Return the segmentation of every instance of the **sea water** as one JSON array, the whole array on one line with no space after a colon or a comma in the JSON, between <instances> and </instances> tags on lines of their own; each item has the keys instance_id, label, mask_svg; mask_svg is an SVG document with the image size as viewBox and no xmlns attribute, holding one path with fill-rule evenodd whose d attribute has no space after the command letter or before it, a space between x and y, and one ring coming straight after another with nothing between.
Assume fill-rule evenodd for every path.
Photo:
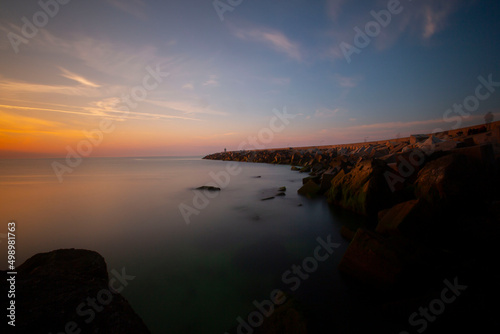
<instances>
[{"instance_id":1,"label":"sea water","mask_svg":"<svg viewBox=\"0 0 500 334\"><path fill-rule=\"evenodd\" d=\"M291 171L289 166L204 160L199 157L88 158L59 180L52 167L54 162L66 163L61 159L0 160L0 245L2 253L6 254L7 223L15 219L17 226L17 245L16 262L18 266L34 254L64 248L79 248L97 251L105 258L109 272L115 270L134 277L121 292L153 333L224 333L238 324L237 317L245 319L254 308L253 303L269 299L272 290L281 289L294 296L304 307L307 317L315 323L330 322L333 327L338 326L349 304L345 286L338 274L337 265L347 246L338 233L343 218L331 211L323 197L312 201L297 194L305 175ZM306 258L313 257L319 238L338 244L338 249L315 267L309 261L309 270L299 276L290 273L294 265L302 266ZM202 196L194 190L201 185L222 185L221 192L206 193ZM286 187L286 195L263 201L262 199L276 195L280 187ZM1 261L0 269L6 269L7 261Z\"/></svg>"}]
</instances>

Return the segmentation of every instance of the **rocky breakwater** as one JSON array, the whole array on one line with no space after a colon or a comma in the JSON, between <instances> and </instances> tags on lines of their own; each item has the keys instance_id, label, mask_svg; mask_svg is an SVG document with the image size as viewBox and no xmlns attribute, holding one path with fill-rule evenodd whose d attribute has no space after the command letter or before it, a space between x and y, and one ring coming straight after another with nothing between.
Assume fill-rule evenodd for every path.
<instances>
[{"instance_id":1,"label":"rocky breakwater","mask_svg":"<svg viewBox=\"0 0 500 334\"><path fill-rule=\"evenodd\" d=\"M468 286L468 292L448 315L434 325L434 330L445 331L454 326L459 329L469 326L475 329L494 323L494 310L499 293L492 290L500 276L493 265L500 254L500 250L496 245L500 237L500 122L491 124L488 132L484 126L466 131L457 130L387 141L325 147L232 152L215 154L205 157L210 159L289 164L296 170L307 174L298 193L309 197L325 196L329 203L367 217L367 223L352 231L343 226L341 234L349 238L350 243L339 265L340 272L371 294L381 293L360 312L369 321L353 322L353 331L369 331L394 326L394 330L409 328L421 332L441 314L441 308L427 317L417 312L422 305L427 305L440 295L444 280L454 281L456 286ZM407 317L417 311L411 322Z\"/></svg>"},{"instance_id":2,"label":"rocky breakwater","mask_svg":"<svg viewBox=\"0 0 500 334\"><path fill-rule=\"evenodd\" d=\"M94 251L72 249L63 249L45 253L36 254L17 268L15 301L16 309L16 318L15 327L8 326L7 332L24 333L32 334L37 333L98 333L141 334L150 333L147 327L120 293L133 277L128 274L124 268L111 271L111 279L108 275L107 268L104 258ZM3 277L1 283L2 293L7 297L6 272L1 272Z\"/></svg>"}]
</instances>

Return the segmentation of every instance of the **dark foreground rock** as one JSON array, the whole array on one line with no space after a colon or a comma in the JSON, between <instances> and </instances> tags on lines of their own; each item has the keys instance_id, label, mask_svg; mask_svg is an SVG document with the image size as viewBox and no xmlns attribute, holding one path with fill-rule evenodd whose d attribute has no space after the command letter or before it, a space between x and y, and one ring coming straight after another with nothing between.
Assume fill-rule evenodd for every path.
<instances>
[{"instance_id":1,"label":"dark foreground rock","mask_svg":"<svg viewBox=\"0 0 500 334\"><path fill-rule=\"evenodd\" d=\"M112 278L108 277L107 267L103 257L93 251L73 249L62 249L46 253L41 253L32 257L17 268L16 287L16 320L15 333L27 333L31 334L42 333L75 333L84 334L88 333L133 334L150 333L145 324L128 303L116 290L120 291L128 285L133 276L126 272L125 268L118 268L112 271ZM2 272L2 295L7 295L6 272ZM11 326L6 330L12 330ZM3 324L7 323L4 318Z\"/></svg>"}]
</instances>

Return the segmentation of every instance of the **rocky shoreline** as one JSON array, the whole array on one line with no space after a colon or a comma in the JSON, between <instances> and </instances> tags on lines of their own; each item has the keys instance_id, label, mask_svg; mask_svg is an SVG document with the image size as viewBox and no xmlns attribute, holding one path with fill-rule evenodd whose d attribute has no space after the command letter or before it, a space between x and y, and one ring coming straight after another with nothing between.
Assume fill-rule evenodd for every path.
<instances>
[{"instance_id":1,"label":"rocky shoreline","mask_svg":"<svg viewBox=\"0 0 500 334\"><path fill-rule=\"evenodd\" d=\"M454 329L486 330L490 325L500 330L500 324L495 315L499 309L496 299L500 295L493 286L500 276L493 266L500 253L495 244L500 237L500 122L480 126L377 142L317 147L225 152L208 155L204 159L293 165L292 169L304 174L303 185L297 192L308 197L324 196L332 206L349 210L367 218L368 223L354 230L343 227L340 232L350 243L339 265L340 272L359 289L365 289L366 293L373 296L362 310L355 310L364 321L353 323L351 332L413 333L417 332L440 333ZM423 306L434 302L443 288L453 289L453 285L468 288L460 296L456 286L458 301L447 307L446 316L439 317L447 303L435 302L430 314L422 314Z\"/></svg>"}]
</instances>

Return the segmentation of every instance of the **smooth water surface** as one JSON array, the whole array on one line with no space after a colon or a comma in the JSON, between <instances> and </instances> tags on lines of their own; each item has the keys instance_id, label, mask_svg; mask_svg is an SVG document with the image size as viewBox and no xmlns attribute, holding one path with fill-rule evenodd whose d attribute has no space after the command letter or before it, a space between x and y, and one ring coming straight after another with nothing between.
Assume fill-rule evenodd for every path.
<instances>
[{"instance_id":1,"label":"smooth water surface","mask_svg":"<svg viewBox=\"0 0 500 334\"><path fill-rule=\"evenodd\" d=\"M6 233L7 221L17 221L17 266L36 253L63 248L82 248L98 251L107 261L108 271L125 269L127 274L135 277L122 292L153 333L223 333L237 324L236 317L246 318L253 308L252 301L268 299L271 291L277 288L290 291L291 284L283 281L281 276L295 264L300 265L305 258L313 255L319 237L341 243L339 249L307 277L293 293L318 318L323 310L330 315L335 308L336 316L341 317L347 298L336 266L347 245L338 234L340 222L330 211L324 199L310 200L296 194L305 175L291 171L289 166L203 160L199 158L88 158L59 182L50 164L65 160L0 160L0 220L3 226L0 233ZM218 193L209 193L214 198L201 200L192 189L215 181L213 175L223 175L229 166L236 166L238 174L222 180L228 184ZM188 225L179 208L182 204L193 209ZM287 187L286 195L265 201L261 199L275 194L282 185ZM0 235L2 253L6 254L5 234ZM6 269L6 263L2 260L0 269Z\"/></svg>"}]
</instances>

